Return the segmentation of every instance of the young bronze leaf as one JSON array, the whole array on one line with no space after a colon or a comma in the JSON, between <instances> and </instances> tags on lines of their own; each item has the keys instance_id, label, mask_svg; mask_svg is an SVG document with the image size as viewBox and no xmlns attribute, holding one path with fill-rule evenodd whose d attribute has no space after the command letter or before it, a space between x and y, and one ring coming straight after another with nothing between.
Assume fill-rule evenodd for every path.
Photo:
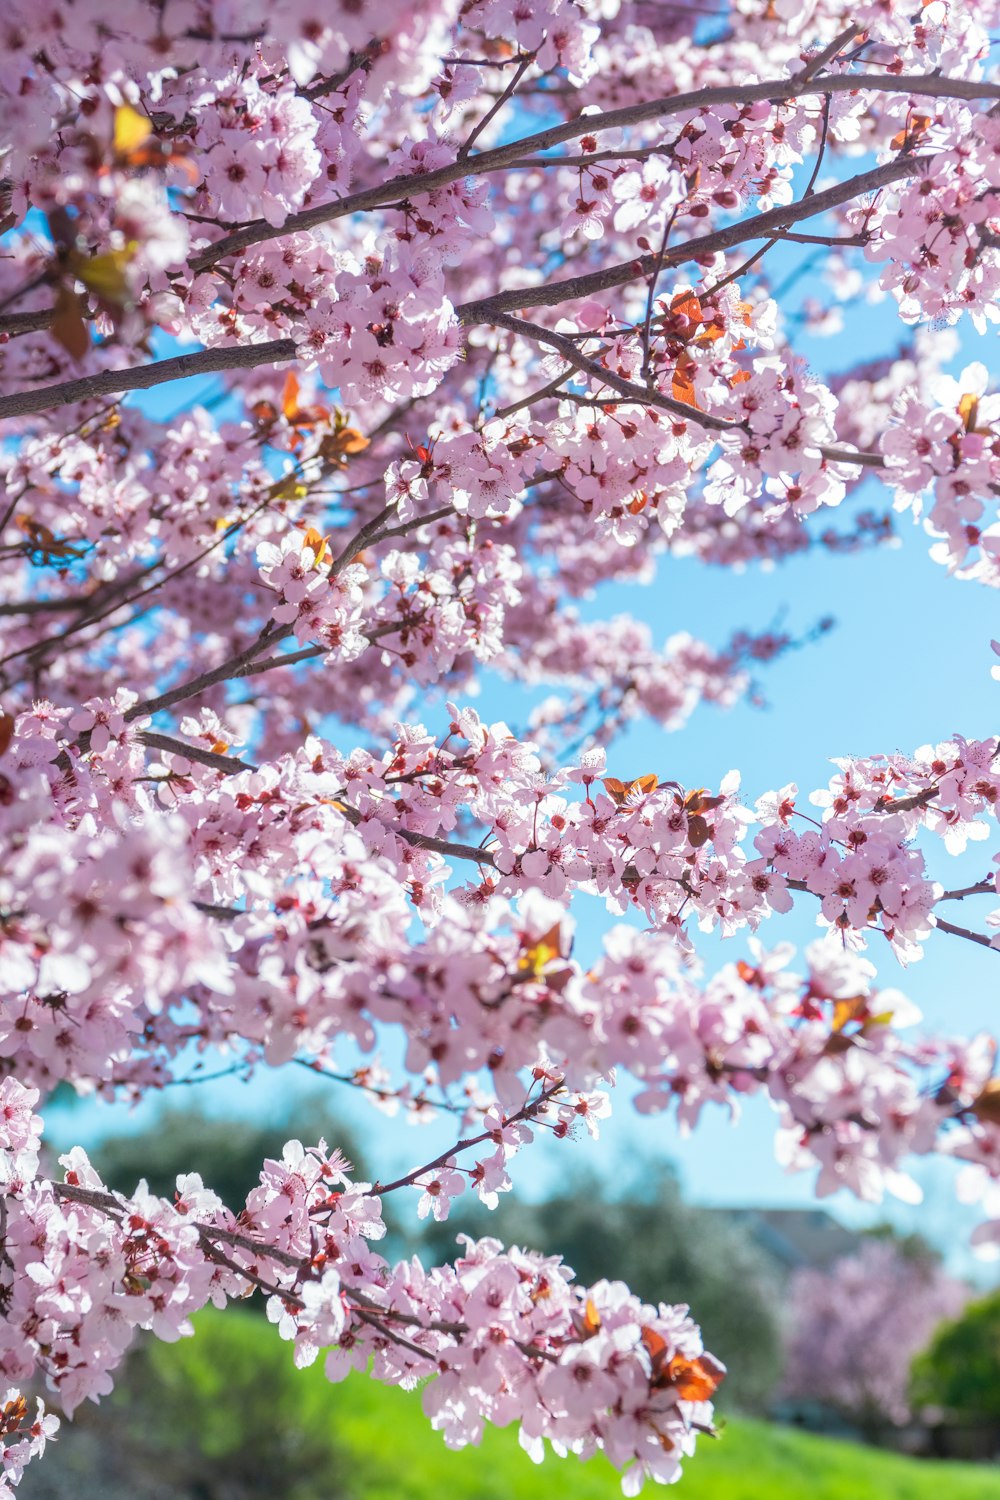
<instances>
[{"instance_id":1,"label":"young bronze leaf","mask_svg":"<svg viewBox=\"0 0 1000 1500\"><path fill-rule=\"evenodd\" d=\"M70 288L62 286L57 294L50 330L57 343L74 359L81 360L90 346L89 332L83 316L81 297Z\"/></svg>"}]
</instances>

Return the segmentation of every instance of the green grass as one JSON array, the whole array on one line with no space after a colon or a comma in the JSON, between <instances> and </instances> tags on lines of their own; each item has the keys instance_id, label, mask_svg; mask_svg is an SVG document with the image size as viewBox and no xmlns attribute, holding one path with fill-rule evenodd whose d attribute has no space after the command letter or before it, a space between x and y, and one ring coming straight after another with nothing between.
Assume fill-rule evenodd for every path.
<instances>
[{"instance_id":1,"label":"green grass","mask_svg":"<svg viewBox=\"0 0 1000 1500\"><path fill-rule=\"evenodd\" d=\"M337 1437L359 1464L355 1492L365 1500L508 1500L553 1500L553 1496L584 1500L612 1500L621 1493L618 1476L600 1455L586 1464L552 1455L536 1467L519 1448L514 1431L488 1430L481 1446L451 1453L427 1427L418 1396L380 1387L371 1381L356 1377L334 1392L330 1411ZM673 1494L680 1500L1000 1500L1000 1471L974 1465L913 1460L860 1446L748 1420L730 1420L719 1441L703 1440ZM650 1484L643 1493L651 1497L668 1493Z\"/></svg>"},{"instance_id":2,"label":"green grass","mask_svg":"<svg viewBox=\"0 0 1000 1500\"><path fill-rule=\"evenodd\" d=\"M298 1373L292 1366L291 1350L261 1318L228 1309L223 1315L207 1309L197 1320L196 1338L168 1346L151 1344L144 1386L153 1426L171 1449L179 1432L194 1472L204 1475L215 1465L232 1477L234 1464L242 1464L252 1482L246 1493L279 1494L286 1500L554 1500L612 1500L620 1494L619 1478L601 1454L586 1464L549 1454L541 1466L533 1465L518 1445L515 1430L487 1429L482 1446L451 1452L423 1417L419 1393L382 1386L360 1374L332 1387L323 1377L322 1362ZM678 1500L1000 1500L1000 1468L916 1460L756 1421L729 1419L718 1441L702 1438L675 1491ZM281 1458L273 1480L266 1472L276 1450ZM650 1484L643 1493L650 1497L667 1493Z\"/></svg>"}]
</instances>

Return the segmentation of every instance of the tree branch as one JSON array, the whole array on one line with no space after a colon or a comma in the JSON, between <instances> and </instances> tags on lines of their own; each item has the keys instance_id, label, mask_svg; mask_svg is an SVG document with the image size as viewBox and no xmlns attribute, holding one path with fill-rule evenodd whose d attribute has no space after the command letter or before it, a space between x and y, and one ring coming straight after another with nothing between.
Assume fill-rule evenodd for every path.
<instances>
[{"instance_id":1,"label":"tree branch","mask_svg":"<svg viewBox=\"0 0 1000 1500\"><path fill-rule=\"evenodd\" d=\"M151 731L140 731L137 736L140 742L149 748L180 756L207 766L228 775L234 775L258 769L254 764L245 762L237 758L214 752L198 745L189 744L171 736Z\"/></svg>"},{"instance_id":2,"label":"tree branch","mask_svg":"<svg viewBox=\"0 0 1000 1500\"><path fill-rule=\"evenodd\" d=\"M152 387L186 377L285 362L296 357L295 340L286 338L265 343L206 350L178 356L127 370L107 370L77 379L0 397L0 420L30 415L72 403Z\"/></svg>"},{"instance_id":3,"label":"tree branch","mask_svg":"<svg viewBox=\"0 0 1000 1500\"><path fill-rule=\"evenodd\" d=\"M726 104L740 105L766 100L778 103L806 94L872 92L965 99L1000 99L1000 84L947 78L934 74L891 77L879 74L844 74L813 81L802 77L741 85L719 86L641 102L612 111L579 116L522 139L426 173L392 178L381 184L289 216L280 227L261 220L251 221L214 243L192 261L191 270L201 272L223 258L241 252L249 246L316 227L339 218L371 210L404 198L427 194L469 176L504 170L526 152L543 152L583 135L591 135Z\"/></svg>"},{"instance_id":4,"label":"tree branch","mask_svg":"<svg viewBox=\"0 0 1000 1500\"><path fill-rule=\"evenodd\" d=\"M962 938L997 952L1000 950L994 949L992 939L988 936L953 924L937 916L936 925L939 930Z\"/></svg>"},{"instance_id":5,"label":"tree branch","mask_svg":"<svg viewBox=\"0 0 1000 1500\"><path fill-rule=\"evenodd\" d=\"M737 433L745 430L742 423L713 415L663 394L654 388L640 386L599 365L580 353L573 342L565 336L525 320L495 313L492 318L493 324L555 349L580 371L641 405L660 408L681 419L714 431ZM827 461L873 467L884 467L884 461L880 454L857 452L837 447L820 446L818 450Z\"/></svg>"},{"instance_id":6,"label":"tree branch","mask_svg":"<svg viewBox=\"0 0 1000 1500\"><path fill-rule=\"evenodd\" d=\"M850 22L834 40L814 58L810 60L798 76L799 81L805 83L816 75L859 35L863 33L863 28L854 22Z\"/></svg>"},{"instance_id":7,"label":"tree branch","mask_svg":"<svg viewBox=\"0 0 1000 1500\"><path fill-rule=\"evenodd\" d=\"M503 327L532 341L554 348L573 366L593 379L644 405L651 405L665 410L676 416L713 430L724 432L742 431L741 424L700 410L663 394L655 389L638 385L596 363L582 354L571 340L563 335L528 321L497 312L489 318L493 326Z\"/></svg>"},{"instance_id":8,"label":"tree branch","mask_svg":"<svg viewBox=\"0 0 1000 1500\"><path fill-rule=\"evenodd\" d=\"M988 878L967 887L944 891L939 901L960 900L972 895L986 894L997 895L996 887L993 881Z\"/></svg>"},{"instance_id":9,"label":"tree branch","mask_svg":"<svg viewBox=\"0 0 1000 1500\"><path fill-rule=\"evenodd\" d=\"M269 631L265 629L252 643L241 652L212 669L157 696L134 705L124 715L126 722L156 713L222 682L243 675L243 668L249 665L260 653L292 635L292 625L288 624Z\"/></svg>"},{"instance_id":10,"label":"tree branch","mask_svg":"<svg viewBox=\"0 0 1000 1500\"><path fill-rule=\"evenodd\" d=\"M385 1185L376 1182L371 1189L372 1193L380 1196L404 1186L413 1185L418 1178L440 1166L444 1166L456 1155L493 1137L494 1131L485 1131L475 1136L460 1140L429 1162L400 1178ZM535 1100L526 1102L514 1115L504 1116L503 1125L510 1125L531 1118L564 1088L563 1079L543 1090Z\"/></svg>"},{"instance_id":11,"label":"tree branch","mask_svg":"<svg viewBox=\"0 0 1000 1500\"><path fill-rule=\"evenodd\" d=\"M259 769L255 764L209 750L162 733L151 731L140 731L137 737L147 747L187 758L229 775L235 775ZM449 857L469 860L478 864L494 866L494 857L488 850L439 838L402 828L394 828L393 832L405 842L413 846ZM356 828L362 821L361 814L348 804L338 804L338 810ZM124 717L135 716L133 710Z\"/></svg>"},{"instance_id":12,"label":"tree branch","mask_svg":"<svg viewBox=\"0 0 1000 1500\"><path fill-rule=\"evenodd\" d=\"M505 88L484 116L480 119L458 151L458 160L462 161L468 158L475 142L513 95L522 78L534 59L535 53L531 52L520 59L514 75Z\"/></svg>"},{"instance_id":13,"label":"tree branch","mask_svg":"<svg viewBox=\"0 0 1000 1500\"><path fill-rule=\"evenodd\" d=\"M667 249L662 261L665 269L708 255L725 251L752 239L765 239L795 223L826 212L864 194L917 174L931 159L927 156L904 156L786 206L775 208ZM624 263L557 281L548 280L538 286L514 289L458 306L455 313L465 323L490 323L494 313L511 312L530 307L558 305L648 278L655 270L659 256L648 254Z\"/></svg>"}]
</instances>

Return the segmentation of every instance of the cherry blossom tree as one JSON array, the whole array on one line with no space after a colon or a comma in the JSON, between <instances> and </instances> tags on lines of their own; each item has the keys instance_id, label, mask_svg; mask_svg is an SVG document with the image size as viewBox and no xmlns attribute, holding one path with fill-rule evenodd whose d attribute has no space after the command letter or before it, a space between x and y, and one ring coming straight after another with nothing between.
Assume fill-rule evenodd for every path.
<instances>
[{"instance_id":1,"label":"cherry blossom tree","mask_svg":"<svg viewBox=\"0 0 1000 1500\"><path fill-rule=\"evenodd\" d=\"M627 1490L675 1477L710 1417L721 1374L686 1307L644 1304L618 1281L580 1287L558 1258L471 1240L453 1267L387 1262L376 1250L390 1193L440 1220L460 1192L497 1202L513 1156L539 1132L597 1131L616 1074L636 1080L636 1107L695 1125L704 1106L760 1092L775 1104L780 1159L870 1199L913 1190L905 1159L938 1152L965 1163L962 1191L983 1201L989 1242L1000 1217L1000 1114L992 1038L916 1036L896 972L928 943L996 945L1000 910L960 926L949 903L997 895L998 852L972 882L948 889L929 875L927 853L995 837L998 741L951 737L913 751L841 759L827 788L692 788L625 771L614 744L637 716L676 730L700 703L733 704L791 636L743 631L723 650L685 633L659 644L633 619L584 620L579 602L601 583L647 580L672 555L728 566L870 544L899 522L857 502L868 478L927 533L933 559L969 587L1000 584L1000 428L982 365L951 375L956 325L991 329L1000 285L1000 81L988 54L997 0L734 0L727 6L633 0L129 0L6 0L0 16L2 471L0 863L0 1355L4 1470L9 1487L56 1426L24 1393L40 1377L64 1413L107 1392L136 1330L176 1340L198 1307L258 1293L298 1360L414 1387L448 1444L476 1442L484 1422L517 1423L528 1453L606 1450ZM110 1100L168 1088L207 1053L247 1076L304 1062L402 1115L454 1114L454 1146L393 1182L359 1183L339 1151L292 1141L242 1205L225 1204L193 1174L179 1177L175 1199L109 1191L79 1147L41 1169L39 1102L60 1082ZM865 288L894 301L906 343L885 358L821 380L794 351L797 327L827 332ZM518 731L467 706L472 692L499 680L550 694ZM774 251L821 259L802 318L786 317ZM826 929L802 960L757 932L794 905ZM619 919L589 967L572 956L574 923L605 907ZM705 931L740 938L740 959L706 973L695 944ZM222 376L199 407L167 384L194 373ZM398 1070L375 1050L391 1034L405 1042ZM121 398L165 385L155 406Z\"/></svg>"},{"instance_id":2,"label":"cherry blossom tree","mask_svg":"<svg viewBox=\"0 0 1000 1500\"><path fill-rule=\"evenodd\" d=\"M792 1278L789 1303L789 1328L785 1390L795 1399L815 1399L828 1404L876 1436L888 1424L901 1425L910 1419L909 1387L911 1362L929 1343L939 1325L957 1317L970 1297L969 1287L949 1276L931 1255L888 1241L872 1241L827 1269L799 1268Z\"/></svg>"}]
</instances>

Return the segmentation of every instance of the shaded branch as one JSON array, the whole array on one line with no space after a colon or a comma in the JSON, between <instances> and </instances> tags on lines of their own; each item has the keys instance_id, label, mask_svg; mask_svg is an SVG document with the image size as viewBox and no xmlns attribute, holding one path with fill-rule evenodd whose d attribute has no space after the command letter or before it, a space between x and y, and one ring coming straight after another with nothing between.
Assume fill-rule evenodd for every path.
<instances>
[{"instance_id":1,"label":"shaded branch","mask_svg":"<svg viewBox=\"0 0 1000 1500\"><path fill-rule=\"evenodd\" d=\"M265 343L203 350L124 370L107 370L76 379L0 397L0 420L27 416L76 402L153 387L186 377L285 362L296 357L295 340L286 338Z\"/></svg>"}]
</instances>

